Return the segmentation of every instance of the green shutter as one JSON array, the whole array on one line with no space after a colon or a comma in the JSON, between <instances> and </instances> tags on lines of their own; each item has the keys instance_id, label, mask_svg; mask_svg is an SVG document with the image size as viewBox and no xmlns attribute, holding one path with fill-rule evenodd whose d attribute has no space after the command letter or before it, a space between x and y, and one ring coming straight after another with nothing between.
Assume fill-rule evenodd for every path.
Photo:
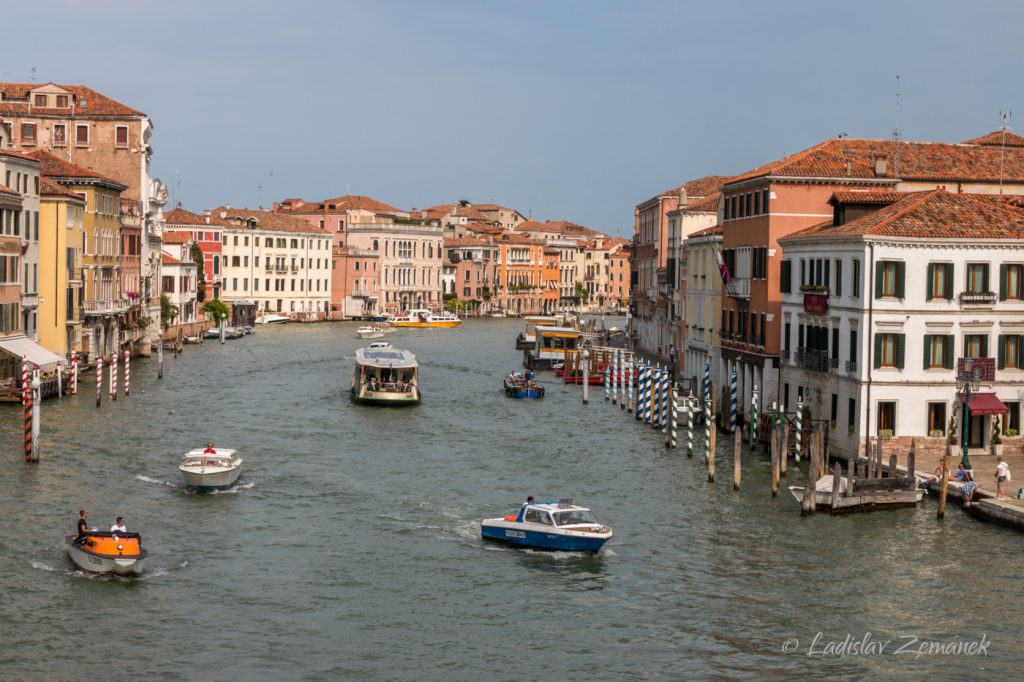
<instances>
[{"instance_id":1,"label":"green shutter","mask_svg":"<svg viewBox=\"0 0 1024 682\"><path fill-rule=\"evenodd\" d=\"M896 354L895 363L897 368L904 369L905 334L898 334L896 337L896 349L895 347Z\"/></svg>"},{"instance_id":2,"label":"green shutter","mask_svg":"<svg viewBox=\"0 0 1024 682\"><path fill-rule=\"evenodd\" d=\"M986 292L990 291L989 284L989 269L988 265L982 265L982 291Z\"/></svg>"},{"instance_id":3,"label":"green shutter","mask_svg":"<svg viewBox=\"0 0 1024 682\"><path fill-rule=\"evenodd\" d=\"M999 299L1002 301L1007 300L1007 271L1008 269L1006 264L1000 264L1000 277L999 275L1000 282Z\"/></svg>"},{"instance_id":4,"label":"green shutter","mask_svg":"<svg viewBox=\"0 0 1024 682\"><path fill-rule=\"evenodd\" d=\"M874 347L873 366L876 370L881 367L882 343L882 334L876 333L874 337Z\"/></svg>"},{"instance_id":5,"label":"green shutter","mask_svg":"<svg viewBox=\"0 0 1024 682\"><path fill-rule=\"evenodd\" d=\"M989 338L987 334L981 337L981 350L980 357L989 357L988 350L988 342Z\"/></svg>"},{"instance_id":6,"label":"green shutter","mask_svg":"<svg viewBox=\"0 0 1024 682\"><path fill-rule=\"evenodd\" d=\"M933 289L934 278L935 264L929 263L927 267L926 301L935 298L935 293Z\"/></svg>"},{"instance_id":7,"label":"green shutter","mask_svg":"<svg viewBox=\"0 0 1024 682\"><path fill-rule=\"evenodd\" d=\"M946 369L953 369L954 365L954 335L947 335L945 338L944 352L945 351L944 365Z\"/></svg>"},{"instance_id":8,"label":"green shutter","mask_svg":"<svg viewBox=\"0 0 1024 682\"><path fill-rule=\"evenodd\" d=\"M896 265L896 294L897 298L902 299L904 298L905 282L905 262L898 262Z\"/></svg>"},{"instance_id":9,"label":"green shutter","mask_svg":"<svg viewBox=\"0 0 1024 682\"><path fill-rule=\"evenodd\" d=\"M945 299L952 301L953 299L953 264L945 264L946 274L944 281L945 287Z\"/></svg>"},{"instance_id":10,"label":"green shutter","mask_svg":"<svg viewBox=\"0 0 1024 682\"><path fill-rule=\"evenodd\" d=\"M924 345L923 343L924 350L923 369L928 370L930 367L930 361L933 343L933 335L924 335ZM929 269L932 267L929 264Z\"/></svg>"},{"instance_id":11,"label":"green shutter","mask_svg":"<svg viewBox=\"0 0 1024 682\"><path fill-rule=\"evenodd\" d=\"M878 299L882 298L883 294L884 281L884 262L881 261L876 262L875 279L875 298Z\"/></svg>"},{"instance_id":12,"label":"green shutter","mask_svg":"<svg viewBox=\"0 0 1024 682\"><path fill-rule=\"evenodd\" d=\"M780 293L791 293L791 262L788 260L782 260L780 267Z\"/></svg>"},{"instance_id":13,"label":"green shutter","mask_svg":"<svg viewBox=\"0 0 1024 682\"><path fill-rule=\"evenodd\" d=\"M997 368L1001 370L1005 369L1005 354L1006 340L1007 336L1003 335L997 335L998 353L998 361Z\"/></svg>"}]
</instances>

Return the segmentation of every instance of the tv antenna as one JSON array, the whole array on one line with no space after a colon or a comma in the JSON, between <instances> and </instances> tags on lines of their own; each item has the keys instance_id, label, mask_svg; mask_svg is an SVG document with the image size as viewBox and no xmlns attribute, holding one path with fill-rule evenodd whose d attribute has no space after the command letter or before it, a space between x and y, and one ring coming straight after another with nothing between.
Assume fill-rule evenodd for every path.
<instances>
[{"instance_id":1,"label":"tv antenna","mask_svg":"<svg viewBox=\"0 0 1024 682\"><path fill-rule=\"evenodd\" d=\"M895 104L895 127L893 131L893 138L895 142L895 151L893 167L893 175L898 177L899 169L899 165L900 143L902 138L901 123L901 90L900 75L896 74L896 81Z\"/></svg>"},{"instance_id":2,"label":"tv antenna","mask_svg":"<svg viewBox=\"0 0 1024 682\"><path fill-rule=\"evenodd\" d=\"M999 182L999 193L1003 195L1003 173L1005 153L1005 149L1006 133L1010 126L1009 125L1012 115L1012 111L1008 110L1006 111L1000 111L1001 130L1000 153Z\"/></svg>"}]
</instances>

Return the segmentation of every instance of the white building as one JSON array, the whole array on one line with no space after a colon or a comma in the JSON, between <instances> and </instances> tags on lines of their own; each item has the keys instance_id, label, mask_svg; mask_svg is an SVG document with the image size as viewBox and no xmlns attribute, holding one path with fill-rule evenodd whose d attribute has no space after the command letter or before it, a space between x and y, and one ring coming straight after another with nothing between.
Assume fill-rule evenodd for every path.
<instances>
[{"instance_id":1,"label":"white building","mask_svg":"<svg viewBox=\"0 0 1024 682\"><path fill-rule=\"evenodd\" d=\"M332 234L301 219L265 210L224 207L212 210L223 222L221 271L222 275L221 299L225 302L254 302L258 310L278 313L306 319L323 319L330 316L332 253Z\"/></svg>"},{"instance_id":2,"label":"white building","mask_svg":"<svg viewBox=\"0 0 1024 682\"><path fill-rule=\"evenodd\" d=\"M957 372L963 357L977 358L982 378L980 392L971 398L969 445L976 452L988 452L997 414L1005 448L1014 453L1020 449L1020 407L1024 392L1024 205L1019 198L972 194L953 194L940 189L904 195L895 203L868 213L866 209L872 202L846 192L833 198L837 220L780 239L786 254L781 266L783 334L779 397L766 396L762 404L778 399L792 412L799 396L817 418L830 420L829 442L832 454L848 455L863 447L866 436L883 436L898 450L906 452L913 438L920 449L945 450L952 418L960 438L965 426L957 390ZM843 216L859 215L856 219L843 223Z\"/></svg>"},{"instance_id":3,"label":"white building","mask_svg":"<svg viewBox=\"0 0 1024 682\"><path fill-rule=\"evenodd\" d=\"M721 387L725 378L721 358L720 329L719 324L723 286L716 254L723 239L721 227L715 226L692 234L684 240L682 263L685 280L685 310L680 374L689 380L692 388L702 395L704 365L709 365L710 381Z\"/></svg>"}]
</instances>

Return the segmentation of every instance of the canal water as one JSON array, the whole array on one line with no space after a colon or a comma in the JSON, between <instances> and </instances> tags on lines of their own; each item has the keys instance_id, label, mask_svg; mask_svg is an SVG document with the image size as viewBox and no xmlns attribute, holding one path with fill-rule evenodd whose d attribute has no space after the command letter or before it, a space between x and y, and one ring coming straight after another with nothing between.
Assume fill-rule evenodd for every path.
<instances>
[{"instance_id":1,"label":"canal water","mask_svg":"<svg viewBox=\"0 0 1024 682\"><path fill-rule=\"evenodd\" d=\"M800 517L797 502L785 491L771 500L768 463L760 454L745 456L742 492L731 489L731 445L720 437L719 482L707 484L701 454L690 460L595 393L589 406L581 406L580 391L543 374L548 390L543 401L509 401L501 391L501 377L521 362L514 343L518 320L469 320L460 330L400 330L389 340L416 353L422 365L423 405L393 411L356 405L347 397L354 349L360 345L351 323L273 326L245 339L186 348L157 382L155 360L132 363L132 396L94 408L94 380L83 379L79 397L44 403L41 463L22 462L19 408L0 409L4 456L0 478L0 679L321 679L454 680L771 678L919 679L1017 675L1024 664L1020 535L970 519L954 507L939 524L930 499L915 509L840 517ZM506 549L479 540L479 519L511 513L530 494L540 499L573 496L617 532L604 551L593 557ZM145 575L136 580L101 579L73 570L62 548L83 506L97 526L124 515L151 552ZM185 492L175 469L181 452L209 441L239 450L246 460L242 483L231 492L199 495ZM988 656L895 653L905 645L982 641ZM804 483L791 469L788 483Z\"/></svg>"}]
</instances>

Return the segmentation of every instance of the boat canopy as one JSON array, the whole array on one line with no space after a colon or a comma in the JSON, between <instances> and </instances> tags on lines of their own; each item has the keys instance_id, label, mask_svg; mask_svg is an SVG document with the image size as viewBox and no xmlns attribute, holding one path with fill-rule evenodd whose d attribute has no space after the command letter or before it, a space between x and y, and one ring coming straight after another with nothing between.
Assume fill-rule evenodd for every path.
<instances>
[{"instance_id":1,"label":"boat canopy","mask_svg":"<svg viewBox=\"0 0 1024 682\"><path fill-rule=\"evenodd\" d=\"M403 349L391 348L382 349L374 348L361 348L356 350L356 361L361 365L387 369L394 368L417 368L418 363L413 353Z\"/></svg>"}]
</instances>

